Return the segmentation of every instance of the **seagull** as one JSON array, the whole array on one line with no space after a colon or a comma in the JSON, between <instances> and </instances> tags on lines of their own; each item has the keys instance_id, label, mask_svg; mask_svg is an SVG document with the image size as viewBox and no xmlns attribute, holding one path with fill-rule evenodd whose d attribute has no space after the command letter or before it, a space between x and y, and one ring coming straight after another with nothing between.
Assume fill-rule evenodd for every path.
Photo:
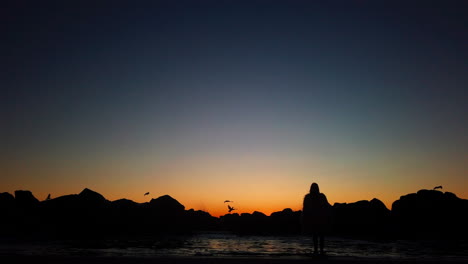
<instances>
[{"instance_id":1,"label":"seagull","mask_svg":"<svg viewBox=\"0 0 468 264\"><path fill-rule=\"evenodd\" d=\"M234 210L237 210L235 208L230 206L229 204L228 207L229 213Z\"/></svg>"},{"instance_id":2,"label":"seagull","mask_svg":"<svg viewBox=\"0 0 468 264\"><path fill-rule=\"evenodd\" d=\"M229 202L227 203L233 202L235 201L225 200L224 203Z\"/></svg>"},{"instance_id":3,"label":"seagull","mask_svg":"<svg viewBox=\"0 0 468 264\"><path fill-rule=\"evenodd\" d=\"M48 194L47 198L46 199L46 200L50 200L51 198L51 194Z\"/></svg>"},{"instance_id":4,"label":"seagull","mask_svg":"<svg viewBox=\"0 0 468 264\"><path fill-rule=\"evenodd\" d=\"M147 192L143 195L145 196L150 194L150 192Z\"/></svg>"},{"instance_id":5,"label":"seagull","mask_svg":"<svg viewBox=\"0 0 468 264\"><path fill-rule=\"evenodd\" d=\"M444 187L440 186L437 186L433 188L434 190L438 189L442 189Z\"/></svg>"}]
</instances>

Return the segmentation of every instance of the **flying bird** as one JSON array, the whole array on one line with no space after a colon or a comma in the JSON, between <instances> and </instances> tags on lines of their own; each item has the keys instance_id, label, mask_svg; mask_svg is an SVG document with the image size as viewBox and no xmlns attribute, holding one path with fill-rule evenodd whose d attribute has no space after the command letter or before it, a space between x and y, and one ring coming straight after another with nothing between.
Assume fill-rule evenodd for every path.
<instances>
[{"instance_id":1,"label":"flying bird","mask_svg":"<svg viewBox=\"0 0 468 264\"><path fill-rule=\"evenodd\" d=\"M234 210L237 210L235 208L230 206L231 205L228 205L228 209L229 213Z\"/></svg>"},{"instance_id":2,"label":"flying bird","mask_svg":"<svg viewBox=\"0 0 468 264\"><path fill-rule=\"evenodd\" d=\"M145 196L150 194L150 192L147 192L143 195Z\"/></svg>"},{"instance_id":3,"label":"flying bird","mask_svg":"<svg viewBox=\"0 0 468 264\"><path fill-rule=\"evenodd\" d=\"M442 189L444 187L440 186L437 186L433 188L434 190L438 189Z\"/></svg>"},{"instance_id":4,"label":"flying bird","mask_svg":"<svg viewBox=\"0 0 468 264\"><path fill-rule=\"evenodd\" d=\"M229 202L227 203L233 202L235 201L225 200L224 203Z\"/></svg>"}]
</instances>

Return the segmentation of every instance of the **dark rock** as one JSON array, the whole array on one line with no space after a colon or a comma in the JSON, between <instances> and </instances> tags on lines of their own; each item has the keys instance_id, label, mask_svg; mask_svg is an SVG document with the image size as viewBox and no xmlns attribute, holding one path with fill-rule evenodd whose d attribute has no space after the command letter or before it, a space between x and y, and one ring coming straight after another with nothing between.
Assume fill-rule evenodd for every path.
<instances>
[{"instance_id":1,"label":"dark rock","mask_svg":"<svg viewBox=\"0 0 468 264\"><path fill-rule=\"evenodd\" d=\"M110 202L107 200L100 194L87 188L85 188L78 196L80 200L82 203L93 204L104 204Z\"/></svg>"},{"instance_id":2,"label":"dark rock","mask_svg":"<svg viewBox=\"0 0 468 264\"><path fill-rule=\"evenodd\" d=\"M389 231L388 227L390 212L380 200L374 198L370 201L364 200L353 203L335 203L333 206L333 217L332 230L335 234L365 236L380 236Z\"/></svg>"},{"instance_id":3,"label":"dark rock","mask_svg":"<svg viewBox=\"0 0 468 264\"><path fill-rule=\"evenodd\" d=\"M0 193L0 210L3 209L9 209L13 208L13 207L15 203L15 199L13 195L7 192L3 192L5 193Z\"/></svg>"},{"instance_id":4,"label":"dark rock","mask_svg":"<svg viewBox=\"0 0 468 264\"><path fill-rule=\"evenodd\" d=\"M237 228L240 216L238 213L231 213L221 216L220 217L220 221L223 227L228 230L231 231L235 231Z\"/></svg>"},{"instance_id":5,"label":"dark rock","mask_svg":"<svg viewBox=\"0 0 468 264\"><path fill-rule=\"evenodd\" d=\"M72 195L65 195L41 202L42 207L47 208L64 209L77 207L78 203L79 203L79 199L78 195L74 194L70 194Z\"/></svg>"},{"instance_id":6,"label":"dark rock","mask_svg":"<svg viewBox=\"0 0 468 264\"><path fill-rule=\"evenodd\" d=\"M164 196L159 197L156 199L152 199L149 203L149 207L153 210L159 211L167 213L179 213L184 211L185 207L175 199L168 195L164 195Z\"/></svg>"},{"instance_id":7,"label":"dark rock","mask_svg":"<svg viewBox=\"0 0 468 264\"><path fill-rule=\"evenodd\" d=\"M188 231L188 219L184 218L185 214L185 207L175 199L168 195L164 195L156 199L152 199L145 207L147 210L144 220L143 220L149 228L148 231L152 233L184 233Z\"/></svg>"},{"instance_id":8,"label":"dark rock","mask_svg":"<svg viewBox=\"0 0 468 264\"><path fill-rule=\"evenodd\" d=\"M120 199L111 202L113 208L120 209L132 209L137 208L139 204L131 200L125 199Z\"/></svg>"},{"instance_id":9,"label":"dark rock","mask_svg":"<svg viewBox=\"0 0 468 264\"><path fill-rule=\"evenodd\" d=\"M268 234L270 230L269 227L269 218L265 214L261 212L256 211L251 214L249 213L243 213L239 216L238 214L231 214L225 215L225 221L228 221L229 230L239 234L262 234L260 235Z\"/></svg>"},{"instance_id":10,"label":"dark rock","mask_svg":"<svg viewBox=\"0 0 468 264\"><path fill-rule=\"evenodd\" d=\"M188 225L190 226L190 230L215 230L219 229L219 222L217 218L212 216L207 212L199 210L195 211L194 209L189 209L191 210L186 211L185 216L187 219Z\"/></svg>"},{"instance_id":11,"label":"dark rock","mask_svg":"<svg viewBox=\"0 0 468 264\"><path fill-rule=\"evenodd\" d=\"M14 220L15 198L10 193L4 192L5 193L0 193L0 234L7 234L11 232L12 232L11 227L14 221Z\"/></svg>"},{"instance_id":12,"label":"dark rock","mask_svg":"<svg viewBox=\"0 0 468 264\"><path fill-rule=\"evenodd\" d=\"M452 193L444 193L440 191L432 190L421 190L416 193L401 196L399 200L395 201L392 205L392 216L396 232L401 236L420 238L458 237L462 237L468 235L468 231L466 227L466 222L468 222L468 200L458 198Z\"/></svg>"},{"instance_id":13,"label":"dark rock","mask_svg":"<svg viewBox=\"0 0 468 264\"><path fill-rule=\"evenodd\" d=\"M296 234L300 233L301 227L301 217L302 211L294 212L291 208L286 208L281 211L277 212L273 212L270 217L271 219L271 228L272 232L280 234Z\"/></svg>"},{"instance_id":14,"label":"dark rock","mask_svg":"<svg viewBox=\"0 0 468 264\"><path fill-rule=\"evenodd\" d=\"M39 202L33 195L30 191L17 190L15 193L15 206L13 215L14 225L15 226L11 228L17 233L22 235L36 233L38 232L40 225L40 219Z\"/></svg>"},{"instance_id":15,"label":"dark rock","mask_svg":"<svg viewBox=\"0 0 468 264\"><path fill-rule=\"evenodd\" d=\"M17 190L16 192L15 190L15 200L16 206L23 208L30 208L35 207L39 205L39 200L36 198L34 196L30 191L21 190Z\"/></svg>"},{"instance_id":16,"label":"dark rock","mask_svg":"<svg viewBox=\"0 0 468 264\"><path fill-rule=\"evenodd\" d=\"M47 208L53 208L63 210L75 210L80 209L101 208L111 203L107 200L100 194L87 188L86 188L79 194L74 194L61 196L53 199L47 200L42 202L42 205Z\"/></svg>"},{"instance_id":17,"label":"dark rock","mask_svg":"<svg viewBox=\"0 0 468 264\"><path fill-rule=\"evenodd\" d=\"M218 219L203 211L185 210L184 206L168 194L142 204L126 199L122 199L111 202L95 191L85 189L79 194L67 195L40 202L28 191L15 191L15 197L7 193L0 193L0 235L4 234L52 236L92 239L108 236L156 235L170 233L184 233L196 230L229 230L239 234L259 234L263 235L278 234L287 235L301 233L301 211L296 212L288 208L267 216L260 212L227 214ZM332 230L335 235L364 236L386 236L402 238L463 238L468 236L468 200L458 198L454 193L429 190L421 190L416 193L405 195L393 203L391 213L379 199L345 204L336 203L331 209L333 213Z\"/></svg>"},{"instance_id":18,"label":"dark rock","mask_svg":"<svg viewBox=\"0 0 468 264\"><path fill-rule=\"evenodd\" d=\"M86 188L79 194L67 195L44 201L41 204L41 209L43 224L41 225L46 233L61 236L78 236L85 237L98 236L110 232L111 228L110 222L112 215L110 209L110 202L100 194Z\"/></svg>"},{"instance_id":19,"label":"dark rock","mask_svg":"<svg viewBox=\"0 0 468 264\"><path fill-rule=\"evenodd\" d=\"M109 212L109 221L107 225L111 232L115 234L128 235L137 234L141 233L144 228L141 223L141 219L144 219L145 217L143 210L140 204L128 199L121 199L111 202Z\"/></svg>"}]
</instances>

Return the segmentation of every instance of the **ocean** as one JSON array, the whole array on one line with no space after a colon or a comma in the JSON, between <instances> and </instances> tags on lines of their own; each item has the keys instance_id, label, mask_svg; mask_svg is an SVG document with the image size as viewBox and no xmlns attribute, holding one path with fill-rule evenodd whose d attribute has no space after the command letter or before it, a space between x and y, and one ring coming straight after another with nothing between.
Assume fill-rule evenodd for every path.
<instances>
[{"instance_id":1,"label":"ocean","mask_svg":"<svg viewBox=\"0 0 468 264\"><path fill-rule=\"evenodd\" d=\"M240 236L225 232L204 232L188 236L165 236L156 238L132 239L122 240L118 239L102 240L97 241L93 240L71 241L64 240L54 241L0 241L0 255L56 255L81 256L168 257L249 257L268 258L275 257L304 258L313 254L312 238L303 236ZM468 241L448 241L422 240L418 241L400 240L362 240L334 237L326 237L325 251L328 256L382 258L403 259L422 258L426 259L437 258L460 260L468 260Z\"/></svg>"}]
</instances>

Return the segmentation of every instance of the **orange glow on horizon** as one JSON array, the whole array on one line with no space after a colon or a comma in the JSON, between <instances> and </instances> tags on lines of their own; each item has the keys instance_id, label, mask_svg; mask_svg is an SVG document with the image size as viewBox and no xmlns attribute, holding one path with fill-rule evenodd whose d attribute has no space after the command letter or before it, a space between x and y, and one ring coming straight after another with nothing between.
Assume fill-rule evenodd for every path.
<instances>
[{"instance_id":1,"label":"orange glow on horizon","mask_svg":"<svg viewBox=\"0 0 468 264\"><path fill-rule=\"evenodd\" d=\"M350 203L362 200L380 199L390 209L393 202L403 195L416 192L421 189L431 189L435 186L443 185L443 190L454 193L461 198L468 198L468 191L461 183L466 172L464 167L448 166L413 168L388 166L383 169L377 165L361 168L332 166L319 162L309 164L284 160L261 161L238 164L218 158L216 162L205 160L191 160L163 166L127 163L121 163L117 160L103 164L80 165L70 161L52 162L41 160L35 162L28 160L12 161L6 164L8 178L3 179L0 191L14 193L15 190L30 190L38 200L44 200L50 192L52 198L81 192L86 187L101 194L110 201L126 198L139 203L149 202L153 198L168 194L189 209L206 211L217 217L228 213L226 199L235 201L232 205L237 209L233 213L251 213L257 210L267 215L290 207L294 211L302 209L302 201L312 182L317 182L330 203ZM143 194L147 192L151 192L147 197Z\"/></svg>"},{"instance_id":2,"label":"orange glow on horizon","mask_svg":"<svg viewBox=\"0 0 468 264\"><path fill-rule=\"evenodd\" d=\"M241 199L230 204L237 209L231 213L241 214L244 213L252 213L255 211L261 212L267 215L271 215L271 213L281 211L284 209L289 208L295 211L302 210L302 198L305 193L302 195L297 195L296 199L277 201L272 201L271 203L267 203L264 201L249 201ZM217 201L212 203L196 202L192 199L188 197L181 197L168 193L166 193L184 205L186 210L192 209L197 210L201 210L209 213L213 216L218 217L228 214L227 204L223 203L223 199L217 199ZM101 194L108 200L113 201L124 198L132 200L139 203L144 203L163 195L163 193L155 195L143 196L143 194L136 196L128 196L126 197L113 194L94 188L89 188ZM335 203L350 203L362 200L370 200L374 197L370 197L366 199L351 196L346 200L337 200L333 197L343 197L343 194L328 193L327 195L329 203L332 205ZM402 195L410 193L411 192L394 195L389 195L395 199L385 199L381 197L375 197L376 198L384 202L388 209L391 209L392 203ZM32 191L34 196L41 201L45 199L50 192L38 191L34 191L34 187L28 189ZM57 192L52 192L52 198L55 198L64 195L80 193L82 189L61 193ZM465 191L464 193L455 193L458 197L463 198L468 197L468 195ZM20 189L26 190L29 188L19 188ZM267 193L262 194L267 198ZM13 194L14 190L8 192ZM417 189L412 192L418 191Z\"/></svg>"}]
</instances>

